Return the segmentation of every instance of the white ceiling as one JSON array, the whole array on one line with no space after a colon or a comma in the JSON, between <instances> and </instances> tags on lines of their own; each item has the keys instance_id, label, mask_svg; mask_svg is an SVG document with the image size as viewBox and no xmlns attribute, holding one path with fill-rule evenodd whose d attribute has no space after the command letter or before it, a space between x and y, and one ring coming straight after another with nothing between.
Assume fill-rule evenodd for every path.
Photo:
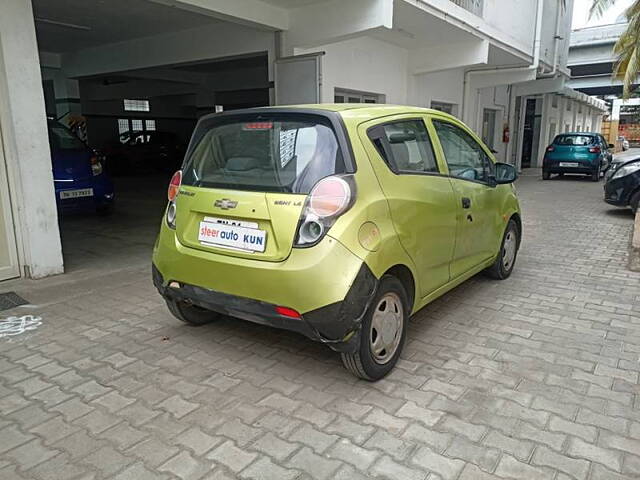
<instances>
[{"instance_id":1,"label":"white ceiling","mask_svg":"<svg viewBox=\"0 0 640 480\"><path fill-rule=\"evenodd\" d=\"M58 53L69 52L96 46L169 32L183 30L214 23L221 22L210 17L145 0L32 0L39 48L42 51ZM80 28L69 26L56 25L48 22L57 22L75 25Z\"/></svg>"}]
</instances>

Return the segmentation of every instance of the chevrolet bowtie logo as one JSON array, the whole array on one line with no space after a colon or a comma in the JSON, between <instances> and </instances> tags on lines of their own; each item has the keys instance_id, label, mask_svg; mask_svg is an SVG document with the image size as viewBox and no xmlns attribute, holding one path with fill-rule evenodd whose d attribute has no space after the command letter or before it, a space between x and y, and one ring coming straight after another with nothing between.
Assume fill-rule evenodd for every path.
<instances>
[{"instance_id":1,"label":"chevrolet bowtie logo","mask_svg":"<svg viewBox=\"0 0 640 480\"><path fill-rule=\"evenodd\" d=\"M214 206L224 210L232 209L236 207L238 203L239 202L235 201L229 199L223 198L225 199L220 199L215 201Z\"/></svg>"}]
</instances>

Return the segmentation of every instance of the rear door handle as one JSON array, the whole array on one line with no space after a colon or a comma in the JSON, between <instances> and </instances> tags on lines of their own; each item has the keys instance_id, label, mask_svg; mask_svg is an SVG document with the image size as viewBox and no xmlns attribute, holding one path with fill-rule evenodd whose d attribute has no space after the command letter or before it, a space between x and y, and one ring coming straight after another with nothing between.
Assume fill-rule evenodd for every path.
<instances>
[{"instance_id":1,"label":"rear door handle","mask_svg":"<svg viewBox=\"0 0 640 480\"><path fill-rule=\"evenodd\" d=\"M469 209L471 206L471 199L467 197L462 197L461 202L462 200L462 208L467 209Z\"/></svg>"}]
</instances>

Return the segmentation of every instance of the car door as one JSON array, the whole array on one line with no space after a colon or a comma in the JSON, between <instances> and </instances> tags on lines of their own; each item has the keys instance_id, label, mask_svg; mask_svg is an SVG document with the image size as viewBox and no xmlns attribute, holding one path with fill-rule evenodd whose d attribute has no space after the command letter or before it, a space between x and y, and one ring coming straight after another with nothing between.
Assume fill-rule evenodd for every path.
<instances>
[{"instance_id":1,"label":"car door","mask_svg":"<svg viewBox=\"0 0 640 480\"><path fill-rule=\"evenodd\" d=\"M387 199L392 219L401 244L416 266L420 295L425 296L447 283L450 278L449 266L454 253L456 224L456 198L449 178L442 174L446 167L438 164L423 116L416 115L392 118L382 123L370 122L361 126L360 135L382 189Z\"/></svg>"},{"instance_id":2,"label":"car door","mask_svg":"<svg viewBox=\"0 0 640 480\"><path fill-rule=\"evenodd\" d=\"M603 170L608 168L613 159L613 155L610 149L607 141L602 135L598 135L598 139L601 145L601 150L603 154L603 162L602 166Z\"/></svg>"},{"instance_id":3,"label":"car door","mask_svg":"<svg viewBox=\"0 0 640 480\"><path fill-rule=\"evenodd\" d=\"M497 252L500 235L500 213L499 196L495 186L491 186L494 165L488 153L467 129L463 125L446 118L433 116L430 121L438 139L437 149L445 160L456 197L456 217L457 225L455 251L451 267L451 277L454 278L465 273L490 259Z\"/></svg>"}]
</instances>

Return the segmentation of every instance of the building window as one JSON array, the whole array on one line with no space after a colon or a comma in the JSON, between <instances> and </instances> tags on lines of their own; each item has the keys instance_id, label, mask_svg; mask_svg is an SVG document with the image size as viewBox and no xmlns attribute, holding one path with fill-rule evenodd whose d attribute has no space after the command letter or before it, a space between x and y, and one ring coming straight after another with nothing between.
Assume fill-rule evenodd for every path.
<instances>
[{"instance_id":1,"label":"building window","mask_svg":"<svg viewBox=\"0 0 640 480\"><path fill-rule=\"evenodd\" d=\"M127 132L130 130L129 123L129 119L125 118L125 119L120 118L122 119L118 119L118 129L119 135Z\"/></svg>"},{"instance_id":2,"label":"building window","mask_svg":"<svg viewBox=\"0 0 640 480\"><path fill-rule=\"evenodd\" d=\"M143 130L143 120L141 119L132 119L131 122L132 131L139 131Z\"/></svg>"},{"instance_id":3,"label":"building window","mask_svg":"<svg viewBox=\"0 0 640 480\"><path fill-rule=\"evenodd\" d=\"M556 123L551 123L550 126L549 131L549 135L548 144L551 145L556 135Z\"/></svg>"},{"instance_id":4,"label":"building window","mask_svg":"<svg viewBox=\"0 0 640 480\"><path fill-rule=\"evenodd\" d=\"M148 100L125 99L123 100L124 106L124 111L133 111L150 112L150 104Z\"/></svg>"},{"instance_id":5,"label":"building window","mask_svg":"<svg viewBox=\"0 0 640 480\"><path fill-rule=\"evenodd\" d=\"M430 107L435 110L436 110L456 116L457 114L457 105L455 104L437 101L431 101Z\"/></svg>"},{"instance_id":6,"label":"building window","mask_svg":"<svg viewBox=\"0 0 640 480\"><path fill-rule=\"evenodd\" d=\"M156 129L156 121L154 120L145 120L145 130L148 131L155 131Z\"/></svg>"},{"instance_id":7,"label":"building window","mask_svg":"<svg viewBox=\"0 0 640 480\"><path fill-rule=\"evenodd\" d=\"M581 102L578 106L578 113L580 113L581 115L582 111L582 105Z\"/></svg>"},{"instance_id":8,"label":"building window","mask_svg":"<svg viewBox=\"0 0 640 480\"><path fill-rule=\"evenodd\" d=\"M334 89L334 103L384 103L384 96L379 94L362 92L357 91L338 89Z\"/></svg>"},{"instance_id":9,"label":"building window","mask_svg":"<svg viewBox=\"0 0 640 480\"><path fill-rule=\"evenodd\" d=\"M566 109L567 111L571 111L571 105L572 101L568 99L567 100L567 105Z\"/></svg>"},{"instance_id":10,"label":"building window","mask_svg":"<svg viewBox=\"0 0 640 480\"><path fill-rule=\"evenodd\" d=\"M552 107L554 108L558 108L558 96L556 95L552 95Z\"/></svg>"}]
</instances>

